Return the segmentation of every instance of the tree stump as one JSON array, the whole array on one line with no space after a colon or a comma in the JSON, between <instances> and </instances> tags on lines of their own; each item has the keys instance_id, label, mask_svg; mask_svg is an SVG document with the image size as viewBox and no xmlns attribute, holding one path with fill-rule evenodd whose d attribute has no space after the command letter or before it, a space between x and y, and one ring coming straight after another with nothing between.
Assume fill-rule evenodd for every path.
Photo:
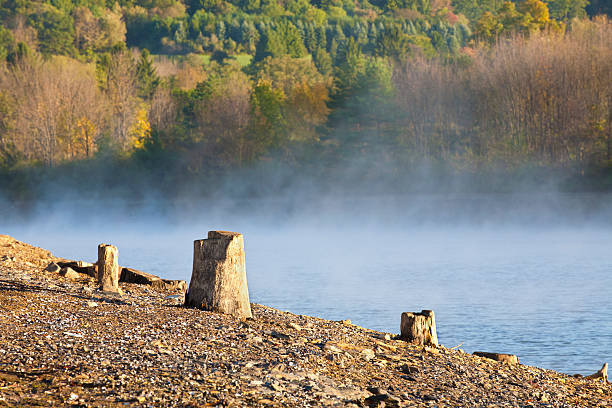
<instances>
[{"instance_id":1,"label":"tree stump","mask_svg":"<svg viewBox=\"0 0 612 408\"><path fill-rule=\"evenodd\" d=\"M434 312L431 310L423 310L419 313L414 313L406 312L402 313L401 318L400 337L404 340L413 344L420 345L438 346L438 342L436 330Z\"/></svg>"},{"instance_id":2,"label":"tree stump","mask_svg":"<svg viewBox=\"0 0 612 408\"><path fill-rule=\"evenodd\" d=\"M247 284L245 264L244 244L242 234L224 231L208 231L208 239L194 241L194 248L193 269L188 292L185 297L185 305L211 311L219 312L232 315L241 318L252 318Z\"/></svg>"},{"instance_id":3,"label":"tree stump","mask_svg":"<svg viewBox=\"0 0 612 408\"><path fill-rule=\"evenodd\" d=\"M110 292L121 293L118 285L119 279L118 252L117 248L115 246L106 244L100 244L98 247L98 259L97 263L98 267L98 283L102 291Z\"/></svg>"},{"instance_id":4,"label":"tree stump","mask_svg":"<svg viewBox=\"0 0 612 408\"><path fill-rule=\"evenodd\" d=\"M595 373L584 378L591 379L597 379L601 378L603 382L607 383L608 381L608 363L604 363L601 369Z\"/></svg>"}]
</instances>

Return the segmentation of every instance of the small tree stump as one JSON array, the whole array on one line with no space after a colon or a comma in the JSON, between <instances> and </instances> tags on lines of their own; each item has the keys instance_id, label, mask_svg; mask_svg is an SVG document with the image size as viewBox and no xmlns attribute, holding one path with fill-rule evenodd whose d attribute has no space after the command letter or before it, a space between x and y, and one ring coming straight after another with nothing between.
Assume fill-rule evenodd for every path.
<instances>
[{"instance_id":1,"label":"small tree stump","mask_svg":"<svg viewBox=\"0 0 612 408\"><path fill-rule=\"evenodd\" d=\"M512 365L520 363L517 355L499 353L481 352L474 352L473 355L490 359L501 362L505 362Z\"/></svg>"},{"instance_id":2,"label":"small tree stump","mask_svg":"<svg viewBox=\"0 0 612 408\"><path fill-rule=\"evenodd\" d=\"M601 369L597 372L593 374L586 377L584 378L591 379L597 379L601 378L603 382L607 383L608 381L608 363L604 363Z\"/></svg>"},{"instance_id":3,"label":"small tree stump","mask_svg":"<svg viewBox=\"0 0 612 408\"><path fill-rule=\"evenodd\" d=\"M209 231L207 239L194 241L194 250L193 269L188 292L185 297L185 305L211 311L225 313L241 318L252 318L247 284L245 264L244 244L242 234L224 231Z\"/></svg>"},{"instance_id":4,"label":"small tree stump","mask_svg":"<svg viewBox=\"0 0 612 408\"><path fill-rule=\"evenodd\" d=\"M98 259L97 263L98 267L98 283L102 291L121 293L118 285L119 279L118 252L117 248L115 246L106 244L100 244L98 247Z\"/></svg>"},{"instance_id":5,"label":"small tree stump","mask_svg":"<svg viewBox=\"0 0 612 408\"><path fill-rule=\"evenodd\" d=\"M436 330L434 312L431 310L423 310L419 313L412 313L406 312L402 313L401 318L400 337L404 340L417 345L423 345L438 346L438 342Z\"/></svg>"}]
</instances>

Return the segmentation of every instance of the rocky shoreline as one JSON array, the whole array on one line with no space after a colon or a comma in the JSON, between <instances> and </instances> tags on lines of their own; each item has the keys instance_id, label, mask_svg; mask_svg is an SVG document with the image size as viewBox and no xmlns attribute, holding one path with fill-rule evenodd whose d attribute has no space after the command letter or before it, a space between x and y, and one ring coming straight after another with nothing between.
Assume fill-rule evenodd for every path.
<instances>
[{"instance_id":1,"label":"rocky shoreline","mask_svg":"<svg viewBox=\"0 0 612 408\"><path fill-rule=\"evenodd\" d=\"M45 270L51 262L65 261L55 257L48 251L25 244L7 236L0 236L0 406L80 406L87 407L128 406L249 406L492 407L612 407L612 386L607 382L582 378L524 365L503 363L464 353L460 350L411 346L391 335L354 326L348 321L335 322L281 311L252 303L253 319L240 320L229 316L183 307L183 291L181 285L121 283L122 296L98 292L93 278L84 273L60 275L59 271Z\"/></svg>"}]
</instances>

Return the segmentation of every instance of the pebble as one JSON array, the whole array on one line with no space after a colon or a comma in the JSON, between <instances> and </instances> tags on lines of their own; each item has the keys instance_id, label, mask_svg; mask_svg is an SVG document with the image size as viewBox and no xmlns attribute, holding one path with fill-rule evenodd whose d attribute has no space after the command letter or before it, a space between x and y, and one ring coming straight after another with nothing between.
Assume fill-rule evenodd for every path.
<instances>
[{"instance_id":1,"label":"pebble","mask_svg":"<svg viewBox=\"0 0 612 408\"><path fill-rule=\"evenodd\" d=\"M362 357L369 361L375 358L375 353L373 350L369 349L363 349L361 352Z\"/></svg>"}]
</instances>

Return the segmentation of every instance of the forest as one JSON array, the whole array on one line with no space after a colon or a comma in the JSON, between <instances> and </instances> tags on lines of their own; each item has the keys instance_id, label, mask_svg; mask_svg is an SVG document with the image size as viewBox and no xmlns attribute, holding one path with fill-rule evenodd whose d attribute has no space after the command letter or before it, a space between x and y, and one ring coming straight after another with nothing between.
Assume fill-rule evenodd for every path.
<instances>
[{"instance_id":1,"label":"forest","mask_svg":"<svg viewBox=\"0 0 612 408\"><path fill-rule=\"evenodd\" d=\"M13 200L27 200L38 194L43 181L62 179L75 186L86 186L96 179L106 183L147 184L167 193L186 185L213 185L230 173L255 179L276 173L309 175L315 179L330 179L354 169L353 178L397 180L424 166L444 174L494 174L553 173L567 178L567 189L612 189L612 21L612 5L602 0L139 0L0 0L0 194Z\"/></svg>"}]
</instances>

